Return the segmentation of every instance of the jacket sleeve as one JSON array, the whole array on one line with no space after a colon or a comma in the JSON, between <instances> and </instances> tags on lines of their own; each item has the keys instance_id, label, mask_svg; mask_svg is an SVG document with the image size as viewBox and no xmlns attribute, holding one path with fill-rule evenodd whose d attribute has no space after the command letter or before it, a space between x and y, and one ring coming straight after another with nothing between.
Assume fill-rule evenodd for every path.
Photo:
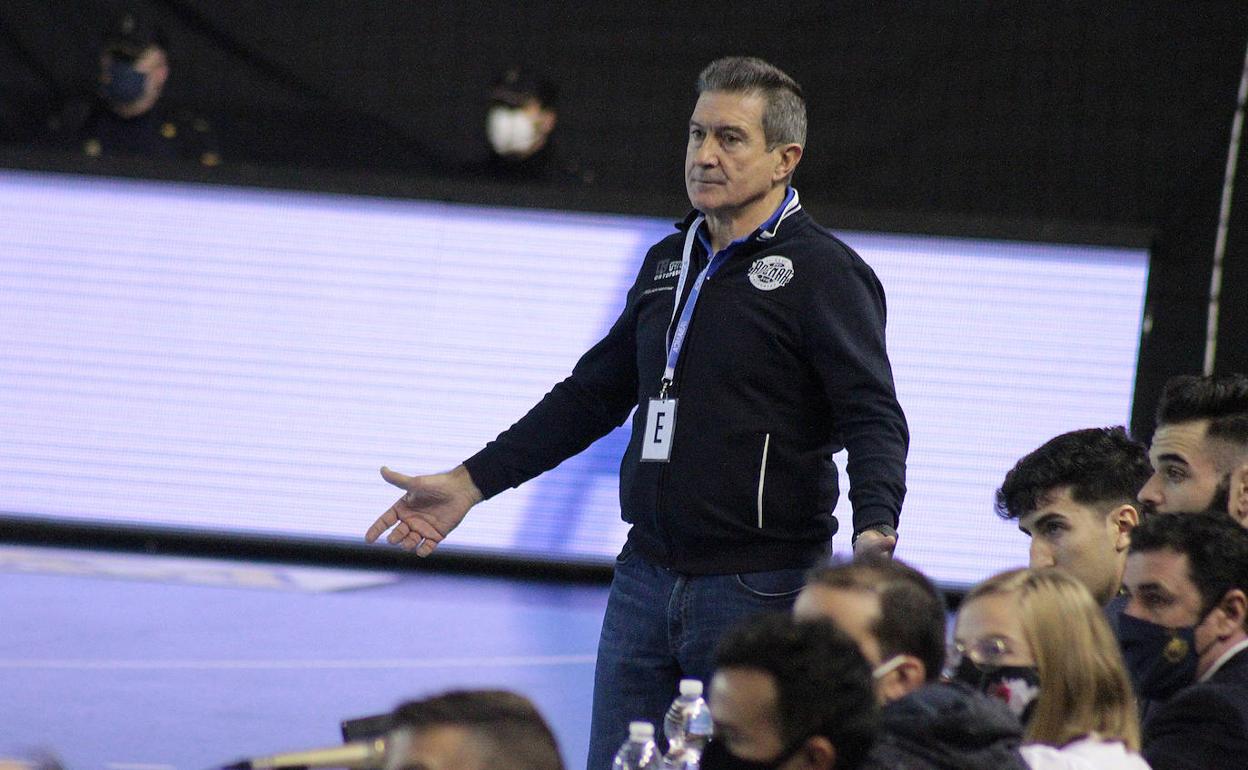
<instances>
[{"instance_id":1,"label":"jacket sleeve","mask_svg":"<svg viewBox=\"0 0 1248 770\"><path fill-rule=\"evenodd\" d=\"M909 435L905 416L897 400L885 340L886 309L883 289L873 271L847 247L837 243L835 253L817 283L817 294L804 321L808 355L820 379L832 412L838 442L848 450L847 472L850 480L849 498L853 509L853 525L855 533L879 524L897 525L905 492L905 474Z\"/></svg>"},{"instance_id":2,"label":"jacket sleeve","mask_svg":"<svg viewBox=\"0 0 1248 770\"><path fill-rule=\"evenodd\" d=\"M637 393L635 300L637 291L635 282L622 312L606 335L580 358L569 377L556 385L523 417L464 463L477 487L487 499L509 488L515 487L555 467L564 460L580 452L624 421L636 403Z\"/></svg>"}]
</instances>

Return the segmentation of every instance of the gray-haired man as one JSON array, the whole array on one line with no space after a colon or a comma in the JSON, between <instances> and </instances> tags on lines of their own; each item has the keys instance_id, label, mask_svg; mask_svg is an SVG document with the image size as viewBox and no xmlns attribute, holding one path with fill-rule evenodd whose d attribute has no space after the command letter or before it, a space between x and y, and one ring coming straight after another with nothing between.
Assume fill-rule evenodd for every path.
<instances>
[{"instance_id":1,"label":"gray-haired man","mask_svg":"<svg viewBox=\"0 0 1248 770\"><path fill-rule=\"evenodd\" d=\"M524 482L580 451L634 413L632 437L621 465L620 494L623 518L632 525L616 569L598 651L589 769L606 769L631 720L660 721L682 677L708 678L715 642L741 618L762 610L788 610L801 587L806 569L828 558L838 491L833 452L848 448L855 551L892 553L903 494L908 428L896 398L885 343L884 291L871 269L849 248L805 214L790 180L805 150L805 97L792 78L762 60L736 57L714 61L702 73L688 131L684 181L693 210L674 233L649 249L619 320L542 401L483 450L446 475L410 477L384 470L385 479L407 491L368 531L371 541L393 526L388 540L427 556L476 502Z\"/></svg>"}]
</instances>

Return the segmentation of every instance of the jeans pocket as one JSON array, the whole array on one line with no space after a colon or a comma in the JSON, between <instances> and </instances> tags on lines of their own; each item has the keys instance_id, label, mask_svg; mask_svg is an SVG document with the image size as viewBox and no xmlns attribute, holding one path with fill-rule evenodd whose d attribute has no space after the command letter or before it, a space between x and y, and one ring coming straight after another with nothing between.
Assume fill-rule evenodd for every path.
<instances>
[{"instance_id":1,"label":"jeans pocket","mask_svg":"<svg viewBox=\"0 0 1248 770\"><path fill-rule=\"evenodd\" d=\"M784 569L749 573L739 573L735 575L736 582L745 591L758 599L794 599L805 584L807 570L803 568L788 568Z\"/></svg>"}]
</instances>

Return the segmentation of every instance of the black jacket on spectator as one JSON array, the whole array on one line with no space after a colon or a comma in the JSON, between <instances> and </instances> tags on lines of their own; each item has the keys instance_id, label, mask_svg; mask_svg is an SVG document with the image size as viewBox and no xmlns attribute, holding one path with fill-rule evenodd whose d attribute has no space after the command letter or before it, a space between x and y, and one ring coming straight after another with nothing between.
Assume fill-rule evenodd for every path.
<instances>
[{"instance_id":1,"label":"black jacket on spectator","mask_svg":"<svg viewBox=\"0 0 1248 770\"><path fill-rule=\"evenodd\" d=\"M567 161L562 157L553 141L549 141L544 147L527 158L517 159L499 155L491 150L485 159L466 168L463 172L470 177L492 181L562 185L585 185L593 183L595 176L592 170L586 169Z\"/></svg>"},{"instance_id":2,"label":"black jacket on spectator","mask_svg":"<svg viewBox=\"0 0 1248 770\"><path fill-rule=\"evenodd\" d=\"M882 710L879 736L862 770L1027 770L1027 765L1018 750L1022 740L1022 729L1017 719L999 702L979 694L960 684L939 683L926 686L888 705Z\"/></svg>"},{"instance_id":3,"label":"black jacket on spectator","mask_svg":"<svg viewBox=\"0 0 1248 770\"><path fill-rule=\"evenodd\" d=\"M1248 767L1248 649L1243 649L1227 661L1208 681L1192 685L1180 691L1164 703L1156 705L1144 725L1142 754L1155 770L1206 770Z\"/></svg>"}]
</instances>

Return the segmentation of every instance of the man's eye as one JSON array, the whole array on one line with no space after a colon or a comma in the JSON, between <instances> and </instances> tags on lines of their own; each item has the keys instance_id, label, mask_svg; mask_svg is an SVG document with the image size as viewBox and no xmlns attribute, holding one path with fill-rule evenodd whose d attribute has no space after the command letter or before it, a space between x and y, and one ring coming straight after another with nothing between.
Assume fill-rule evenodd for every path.
<instances>
[{"instance_id":1,"label":"man's eye","mask_svg":"<svg viewBox=\"0 0 1248 770\"><path fill-rule=\"evenodd\" d=\"M1042 535L1049 536L1053 536L1059 534L1064 528L1061 524L1054 522L1044 524L1040 529Z\"/></svg>"},{"instance_id":2,"label":"man's eye","mask_svg":"<svg viewBox=\"0 0 1248 770\"><path fill-rule=\"evenodd\" d=\"M1187 474L1183 469L1175 466L1166 467L1165 474L1167 479L1174 482L1178 482L1184 480Z\"/></svg>"}]
</instances>

